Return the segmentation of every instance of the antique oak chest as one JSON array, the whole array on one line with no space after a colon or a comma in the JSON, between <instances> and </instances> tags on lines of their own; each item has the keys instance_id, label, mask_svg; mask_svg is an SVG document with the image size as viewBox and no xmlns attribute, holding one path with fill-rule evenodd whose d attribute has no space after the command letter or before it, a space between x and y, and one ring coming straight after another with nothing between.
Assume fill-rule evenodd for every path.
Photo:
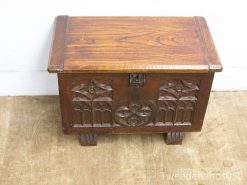
<instances>
[{"instance_id":1,"label":"antique oak chest","mask_svg":"<svg viewBox=\"0 0 247 185\"><path fill-rule=\"evenodd\" d=\"M96 145L97 134L110 133L165 133L167 144L181 144L184 132L201 131L212 84L214 73L222 71L222 66L220 62L211 36L204 17L80 17L58 16L55 21L54 31L48 71L58 75L58 79L63 131L66 134L79 134L81 145Z\"/></svg>"}]
</instances>

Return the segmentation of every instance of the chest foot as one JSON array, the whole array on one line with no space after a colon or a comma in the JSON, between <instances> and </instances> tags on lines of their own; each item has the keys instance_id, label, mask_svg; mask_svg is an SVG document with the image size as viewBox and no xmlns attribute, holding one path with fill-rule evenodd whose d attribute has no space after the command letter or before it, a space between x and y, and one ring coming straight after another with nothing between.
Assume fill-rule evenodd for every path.
<instances>
[{"instance_id":1,"label":"chest foot","mask_svg":"<svg viewBox=\"0 0 247 185\"><path fill-rule=\"evenodd\" d=\"M86 134L81 134L79 140L80 144L83 146L96 146L97 144L97 135L93 133L84 133Z\"/></svg>"},{"instance_id":2,"label":"chest foot","mask_svg":"<svg viewBox=\"0 0 247 185\"><path fill-rule=\"evenodd\" d=\"M182 142L184 134L183 132L168 132L170 133L164 134L166 141L167 144L169 145L182 144Z\"/></svg>"}]
</instances>

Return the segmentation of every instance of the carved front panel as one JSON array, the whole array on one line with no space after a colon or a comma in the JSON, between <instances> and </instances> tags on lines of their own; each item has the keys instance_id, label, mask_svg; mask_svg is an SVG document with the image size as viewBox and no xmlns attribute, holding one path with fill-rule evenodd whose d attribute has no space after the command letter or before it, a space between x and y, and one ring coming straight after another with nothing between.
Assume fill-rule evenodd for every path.
<instances>
[{"instance_id":1,"label":"carved front panel","mask_svg":"<svg viewBox=\"0 0 247 185\"><path fill-rule=\"evenodd\" d=\"M144 126L165 126L188 125L192 125L194 116L196 110L198 94L200 82L199 80L192 80L168 79L170 80L163 79L159 81L159 85L157 90L158 94L152 98L145 98L145 93L140 100L134 100L128 97L127 96L128 101L120 101L127 97L119 97L119 93L118 89L113 89L114 80L90 79L92 80L87 80L74 84L71 90L72 94L73 116L73 125L76 127L121 127ZM141 93L144 84L141 85L135 93ZM132 87L123 87L127 89ZM129 91L131 96L132 91ZM114 100L118 98L118 101Z\"/></svg>"},{"instance_id":2,"label":"carved front panel","mask_svg":"<svg viewBox=\"0 0 247 185\"><path fill-rule=\"evenodd\" d=\"M99 124L101 125L104 124L112 124L112 92L113 90L111 86L111 81L106 81L106 83L103 83L98 80L89 80L73 87L72 89L73 97L72 101L74 114L73 119L74 117L74 124L76 125L87 126L91 126Z\"/></svg>"},{"instance_id":3,"label":"carved front panel","mask_svg":"<svg viewBox=\"0 0 247 185\"><path fill-rule=\"evenodd\" d=\"M162 84L160 88L158 102L158 109L157 118L156 122L160 122L165 124L168 125L191 125L192 123L196 107L197 98L199 89L199 81L193 80L169 80L165 81L162 81Z\"/></svg>"}]
</instances>

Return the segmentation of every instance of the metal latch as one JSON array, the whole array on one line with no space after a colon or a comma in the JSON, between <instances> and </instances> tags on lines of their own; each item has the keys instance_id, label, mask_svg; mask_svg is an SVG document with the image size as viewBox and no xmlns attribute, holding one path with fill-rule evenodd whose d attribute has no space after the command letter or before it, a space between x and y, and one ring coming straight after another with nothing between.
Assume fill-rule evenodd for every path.
<instances>
[{"instance_id":1,"label":"metal latch","mask_svg":"<svg viewBox=\"0 0 247 185\"><path fill-rule=\"evenodd\" d=\"M142 87L145 83L145 74L141 73L133 73L129 74L129 85L133 87Z\"/></svg>"}]
</instances>

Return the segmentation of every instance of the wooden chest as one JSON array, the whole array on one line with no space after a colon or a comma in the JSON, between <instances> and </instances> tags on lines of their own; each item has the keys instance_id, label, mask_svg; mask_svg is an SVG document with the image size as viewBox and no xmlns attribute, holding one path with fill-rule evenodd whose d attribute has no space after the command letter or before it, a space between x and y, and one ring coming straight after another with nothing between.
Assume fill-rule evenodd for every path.
<instances>
[{"instance_id":1,"label":"wooden chest","mask_svg":"<svg viewBox=\"0 0 247 185\"><path fill-rule=\"evenodd\" d=\"M62 120L64 134L79 134L81 145L96 145L97 134L110 133L164 133L168 144L181 144L184 132L201 131L212 84L214 73L223 70L220 62L208 28L204 18L200 17L80 17L58 16L55 21L55 25L48 71L58 74L58 78Z\"/></svg>"}]
</instances>

